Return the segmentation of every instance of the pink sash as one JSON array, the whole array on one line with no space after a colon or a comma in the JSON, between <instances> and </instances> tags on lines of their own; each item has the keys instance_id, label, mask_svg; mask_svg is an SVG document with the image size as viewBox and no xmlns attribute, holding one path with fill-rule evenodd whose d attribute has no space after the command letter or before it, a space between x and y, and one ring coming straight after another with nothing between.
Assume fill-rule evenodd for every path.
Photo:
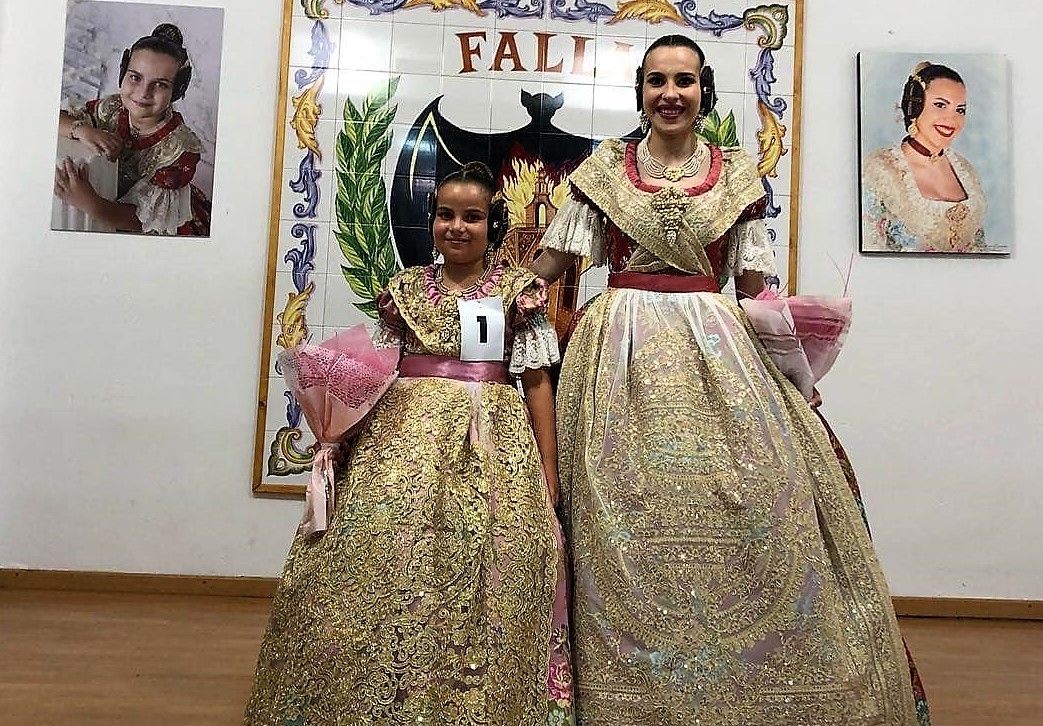
<instances>
[{"instance_id":1,"label":"pink sash","mask_svg":"<svg viewBox=\"0 0 1043 726\"><path fill-rule=\"evenodd\" d=\"M407 354L402 357L399 368L399 377L435 377L446 378L464 382L509 383L507 366L502 362L478 362L462 361L452 357L418 354Z\"/></svg>"}]
</instances>

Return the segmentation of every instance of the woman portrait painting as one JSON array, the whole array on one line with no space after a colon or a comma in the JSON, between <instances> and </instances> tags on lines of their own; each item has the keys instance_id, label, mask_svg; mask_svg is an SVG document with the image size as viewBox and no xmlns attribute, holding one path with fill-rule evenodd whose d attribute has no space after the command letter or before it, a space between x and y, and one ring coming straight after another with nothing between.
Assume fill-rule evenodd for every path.
<instances>
[{"instance_id":1,"label":"woman portrait painting","mask_svg":"<svg viewBox=\"0 0 1043 726\"><path fill-rule=\"evenodd\" d=\"M880 64L868 62L862 53L860 63L862 143L861 180L861 248L863 252L963 253L1008 252L1002 232L990 225L991 194L981 169L970 159L985 156L971 153L982 147L981 136L958 148L971 128L990 115L1005 112L1005 108L986 105L974 93L964 74L949 64L923 60L910 67L903 88L890 75L890 85L897 100L904 132L879 147L868 145L878 135L881 105L875 102L877 79L866 79ZM989 134L994 149L1002 146L1003 134Z\"/></svg>"}]
</instances>

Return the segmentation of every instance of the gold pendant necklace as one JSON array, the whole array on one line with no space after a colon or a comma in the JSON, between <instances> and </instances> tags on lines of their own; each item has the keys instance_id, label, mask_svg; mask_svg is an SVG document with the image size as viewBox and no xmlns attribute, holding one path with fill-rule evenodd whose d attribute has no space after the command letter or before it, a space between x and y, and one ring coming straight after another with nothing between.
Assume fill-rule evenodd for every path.
<instances>
[{"instance_id":1,"label":"gold pendant necklace","mask_svg":"<svg viewBox=\"0 0 1043 726\"><path fill-rule=\"evenodd\" d=\"M653 156L648 148L648 142L647 137L639 142L637 148L638 158L647 175L651 178L662 179L675 183L686 177L695 177L702 166L709 149L696 138L696 147L690 156L679 165L666 166Z\"/></svg>"}]
</instances>

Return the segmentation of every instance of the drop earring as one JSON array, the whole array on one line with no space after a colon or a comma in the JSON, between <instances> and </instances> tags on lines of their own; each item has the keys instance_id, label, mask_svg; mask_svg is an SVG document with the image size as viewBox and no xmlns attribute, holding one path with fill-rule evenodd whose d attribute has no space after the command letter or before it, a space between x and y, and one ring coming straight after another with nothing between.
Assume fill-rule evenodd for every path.
<instances>
[{"instance_id":1,"label":"drop earring","mask_svg":"<svg viewBox=\"0 0 1043 726\"><path fill-rule=\"evenodd\" d=\"M643 134L647 135L651 127L650 119L646 112L642 110L639 115L640 123L640 127Z\"/></svg>"},{"instance_id":2,"label":"drop earring","mask_svg":"<svg viewBox=\"0 0 1043 726\"><path fill-rule=\"evenodd\" d=\"M693 123L693 129L694 133L699 134L703 133L704 128L705 116L701 113L697 115Z\"/></svg>"}]
</instances>

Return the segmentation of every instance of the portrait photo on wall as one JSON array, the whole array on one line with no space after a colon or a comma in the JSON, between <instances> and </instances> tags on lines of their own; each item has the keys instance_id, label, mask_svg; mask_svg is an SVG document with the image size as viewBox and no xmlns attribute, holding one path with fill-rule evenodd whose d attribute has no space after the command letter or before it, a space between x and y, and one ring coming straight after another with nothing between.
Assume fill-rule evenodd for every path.
<instances>
[{"instance_id":1,"label":"portrait photo on wall","mask_svg":"<svg viewBox=\"0 0 1043 726\"><path fill-rule=\"evenodd\" d=\"M891 253L1010 254L1013 248L1013 226L1011 218L1011 148L1009 110L1009 72L1006 57L996 54L914 53L861 52L858 57L860 178L860 250L864 253Z\"/></svg>"},{"instance_id":2,"label":"portrait photo on wall","mask_svg":"<svg viewBox=\"0 0 1043 726\"><path fill-rule=\"evenodd\" d=\"M60 105L57 115L57 140L51 226L53 230L107 232L169 236L209 237L215 163L224 9L214 8L87 0L69 0Z\"/></svg>"}]
</instances>

